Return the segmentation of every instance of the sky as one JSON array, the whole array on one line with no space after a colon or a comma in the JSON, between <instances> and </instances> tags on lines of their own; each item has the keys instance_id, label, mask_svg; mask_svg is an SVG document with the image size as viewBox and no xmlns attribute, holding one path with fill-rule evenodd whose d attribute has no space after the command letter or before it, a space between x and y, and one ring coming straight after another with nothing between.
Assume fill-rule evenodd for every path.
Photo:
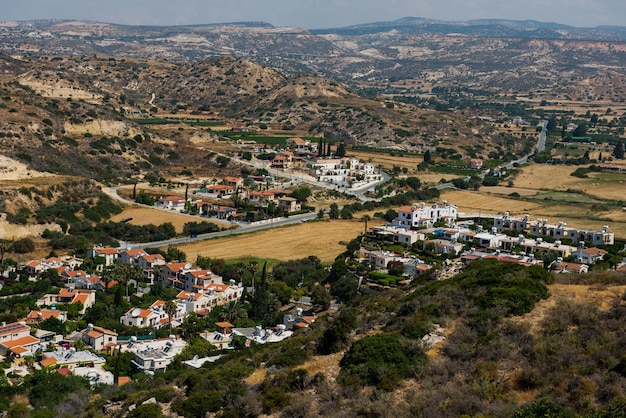
<instances>
[{"instance_id":1,"label":"sky","mask_svg":"<svg viewBox=\"0 0 626 418\"><path fill-rule=\"evenodd\" d=\"M303 0L79 0L4 0L0 12L0 20L75 19L134 25L180 25L248 21L263 21L278 26L296 26L306 29L316 29L347 26L362 23L392 20L408 16L452 21L491 18L553 22L582 27L592 27L600 25L626 26L626 0L620 0Z\"/></svg>"}]
</instances>

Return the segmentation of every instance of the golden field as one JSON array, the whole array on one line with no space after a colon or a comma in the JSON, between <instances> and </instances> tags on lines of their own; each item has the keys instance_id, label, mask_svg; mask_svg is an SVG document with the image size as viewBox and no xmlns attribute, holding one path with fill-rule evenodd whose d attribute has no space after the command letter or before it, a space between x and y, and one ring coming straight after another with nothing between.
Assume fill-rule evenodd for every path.
<instances>
[{"instance_id":1,"label":"golden field","mask_svg":"<svg viewBox=\"0 0 626 418\"><path fill-rule=\"evenodd\" d=\"M346 244L364 231L364 223L356 219L350 220L317 221L309 222L246 234L190 243L176 246L187 254L188 261L195 262L198 254L209 258L235 259L249 256L273 259L284 261L303 258L313 255L317 256L322 262L330 263L342 252L346 250ZM383 224L377 219L368 222L368 227Z\"/></svg>"}]
</instances>

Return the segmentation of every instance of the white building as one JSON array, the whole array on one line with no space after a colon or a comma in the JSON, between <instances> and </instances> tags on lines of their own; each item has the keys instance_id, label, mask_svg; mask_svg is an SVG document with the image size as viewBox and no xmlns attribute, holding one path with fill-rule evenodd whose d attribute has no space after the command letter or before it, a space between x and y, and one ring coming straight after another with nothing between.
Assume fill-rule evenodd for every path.
<instances>
[{"instance_id":1,"label":"white building","mask_svg":"<svg viewBox=\"0 0 626 418\"><path fill-rule=\"evenodd\" d=\"M414 204L411 206L405 206L398 209L398 215L393 225L405 228L418 228L423 227L430 228L437 222L441 220L445 221L447 225L453 225L457 218L458 214L458 210L456 206L443 201L439 203L427 204L423 202L418 204Z\"/></svg>"},{"instance_id":2,"label":"white building","mask_svg":"<svg viewBox=\"0 0 626 418\"><path fill-rule=\"evenodd\" d=\"M119 350L123 352L132 352L136 355L130 363L141 372L150 374L153 373L166 371L167 367L173 360L176 355L180 354L187 345L185 341L181 339L177 339L171 335L170 338L150 341L138 341L133 337L130 342L119 346Z\"/></svg>"},{"instance_id":3,"label":"white building","mask_svg":"<svg viewBox=\"0 0 626 418\"><path fill-rule=\"evenodd\" d=\"M169 325L170 319L172 327L176 327L180 325L188 313L185 303L176 302L176 310L171 319L167 314L164 301L157 300L147 309L136 307L129 310L120 318L120 322L124 325L142 328L153 328L158 329Z\"/></svg>"},{"instance_id":4,"label":"white building","mask_svg":"<svg viewBox=\"0 0 626 418\"><path fill-rule=\"evenodd\" d=\"M361 162L357 159L346 157L342 158L319 158L313 165L318 181L334 184L342 187L359 188L369 183L383 179L382 175L378 173L373 165Z\"/></svg>"}]
</instances>

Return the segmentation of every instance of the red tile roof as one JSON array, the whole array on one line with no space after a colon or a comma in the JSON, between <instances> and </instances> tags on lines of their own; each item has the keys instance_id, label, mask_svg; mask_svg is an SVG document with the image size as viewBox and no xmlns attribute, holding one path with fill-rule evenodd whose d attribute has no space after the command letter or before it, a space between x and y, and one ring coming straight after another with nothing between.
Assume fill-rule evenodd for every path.
<instances>
[{"instance_id":1,"label":"red tile roof","mask_svg":"<svg viewBox=\"0 0 626 418\"><path fill-rule=\"evenodd\" d=\"M57 363L57 361L55 357L51 357L43 359L40 361L40 365L43 367L48 367L53 365Z\"/></svg>"}]
</instances>

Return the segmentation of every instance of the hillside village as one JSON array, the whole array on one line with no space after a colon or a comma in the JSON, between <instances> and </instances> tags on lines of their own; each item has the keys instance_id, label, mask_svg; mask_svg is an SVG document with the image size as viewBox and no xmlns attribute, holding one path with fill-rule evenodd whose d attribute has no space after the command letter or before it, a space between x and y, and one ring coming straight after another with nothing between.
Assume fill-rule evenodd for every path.
<instances>
[{"instance_id":1,"label":"hillside village","mask_svg":"<svg viewBox=\"0 0 626 418\"><path fill-rule=\"evenodd\" d=\"M17 267L17 273L33 282L54 272L61 287L57 293L44 294L36 303L39 308L29 312L26 318L0 327L2 355L11 364L4 373L24 374L33 369L54 368L60 372L90 377L92 383L123 384L102 366L107 362L96 353L133 352L132 364L137 372L156 373L166 370L168 365L188 345L184 335L171 335L158 340L154 332L160 330L171 332L182 326L191 315L195 318L207 317L215 307L233 306L241 302L244 293L255 293L255 287L248 288L232 279L226 284L220 275L185 262L167 262L161 253L149 253L142 249L109 248L96 246L88 251L89 262L69 256L27 261ZM462 271L464 265L480 259L490 259L527 267L536 266L558 273L587 273L593 265L613 256L608 250L615 242L614 234L606 227L599 231L567 227L565 223L549 224L547 219L530 220L529 216L515 217L506 213L478 219L464 219L454 204L445 201L432 203L421 202L398 208L396 217L386 225L370 227L363 236L352 258L351 264L365 267L361 290L376 291L388 286L405 286L433 271L440 280ZM146 307L132 306L119 319L122 328L145 331L140 340L135 336L121 335L116 331L88 324L87 328L65 335L43 330L41 325L51 319L63 323L71 317L80 318L95 304L97 293L104 293L120 285L109 273L116 268L127 269L133 278L124 283L127 299L140 298L155 286L173 291L173 300L156 300ZM290 306L306 306L308 311L296 307L284 316L284 322L273 327L236 327L227 321L215 322L215 331L203 331L197 335L219 350L248 347L252 344L280 341L314 322L316 311L303 298ZM161 199L155 204L182 211L196 202L195 196L186 200ZM214 361L218 358L194 359L188 367L199 367L206 361ZM626 260L617 261L611 268L617 271L626 271ZM241 178L227 177L226 181L238 188ZM400 252L380 248L400 248ZM137 293L129 295L129 286ZM77 350L79 346L92 351ZM484 227L485 220L492 227Z\"/></svg>"},{"instance_id":2,"label":"hillside village","mask_svg":"<svg viewBox=\"0 0 626 418\"><path fill-rule=\"evenodd\" d=\"M589 418L623 416L626 408L625 308L626 248L624 68L625 49L620 28L581 29L532 21L482 21L449 23L409 18L348 28L310 31L255 22L181 27L140 27L72 21L0 22L0 121L0 369L0 416L222 417L283 416L315 417L582 416Z\"/></svg>"}]
</instances>

